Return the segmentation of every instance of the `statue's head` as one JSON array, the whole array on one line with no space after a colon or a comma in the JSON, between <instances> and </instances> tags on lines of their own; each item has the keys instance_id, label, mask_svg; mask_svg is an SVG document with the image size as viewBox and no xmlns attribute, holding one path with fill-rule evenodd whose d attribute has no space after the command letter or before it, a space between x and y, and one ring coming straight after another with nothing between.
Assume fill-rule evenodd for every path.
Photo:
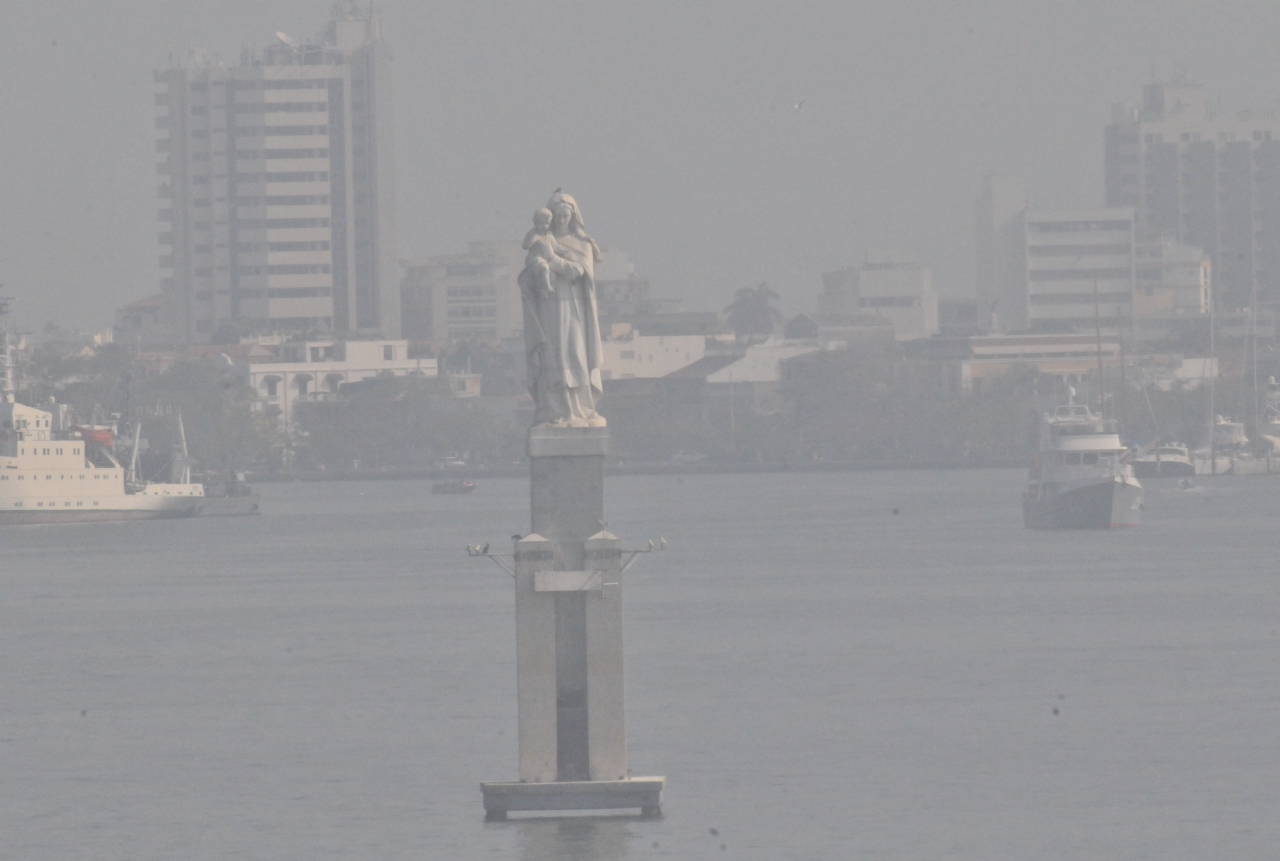
<instances>
[{"instance_id":1,"label":"statue's head","mask_svg":"<svg viewBox=\"0 0 1280 861\"><path fill-rule=\"evenodd\" d=\"M541 208L534 213L533 222L536 229L540 232L546 232L551 226L553 219L553 214L551 210L547 208Z\"/></svg>"},{"instance_id":2,"label":"statue's head","mask_svg":"<svg viewBox=\"0 0 1280 861\"><path fill-rule=\"evenodd\" d=\"M572 220L572 209L565 204L557 204L553 212L552 231L558 235L564 235L572 232L570 228L570 224Z\"/></svg>"},{"instance_id":3,"label":"statue's head","mask_svg":"<svg viewBox=\"0 0 1280 861\"><path fill-rule=\"evenodd\" d=\"M559 236L569 234L581 236L585 235L585 229L580 212L573 197L565 193L557 191L551 198L547 206L553 214L553 218L551 226L554 233Z\"/></svg>"}]
</instances>

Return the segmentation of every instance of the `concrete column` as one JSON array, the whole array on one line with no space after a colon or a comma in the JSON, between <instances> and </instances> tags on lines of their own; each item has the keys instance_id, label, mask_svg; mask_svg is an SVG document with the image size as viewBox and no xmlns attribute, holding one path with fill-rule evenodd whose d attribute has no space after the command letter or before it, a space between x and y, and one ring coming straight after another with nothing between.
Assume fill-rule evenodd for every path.
<instances>
[{"instance_id":1,"label":"concrete column","mask_svg":"<svg viewBox=\"0 0 1280 861\"><path fill-rule=\"evenodd\" d=\"M561 781L590 780L588 690L589 686L588 672L587 599L590 592L579 590L555 593L555 649L557 737L557 779Z\"/></svg>"},{"instance_id":2,"label":"concrete column","mask_svg":"<svg viewBox=\"0 0 1280 861\"><path fill-rule=\"evenodd\" d=\"M571 428L532 428L528 437L531 468L531 531L549 540L554 554L554 571L584 572L584 540L603 529L603 502L604 460L608 450L607 429ZM561 781L589 780L592 770L590 759L590 709L588 609L592 596L584 583L573 588L559 588L554 592L556 717L557 736L556 755L557 779Z\"/></svg>"},{"instance_id":3,"label":"concrete column","mask_svg":"<svg viewBox=\"0 0 1280 861\"><path fill-rule=\"evenodd\" d=\"M554 555L550 541L536 534L530 534L516 543L516 628L520 778L525 783L556 781L557 773L556 593L536 591L536 571L552 569Z\"/></svg>"},{"instance_id":4,"label":"concrete column","mask_svg":"<svg viewBox=\"0 0 1280 861\"><path fill-rule=\"evenodd\" d=\"M606 531L601 531L584 542L584 561L587 572L594 572L591 582L600 584L598 588L585 592L585 608L589 779L594 780L621 780L627 777L624 711L621 548L619 539Z\"/></svg>"}]
</instances>

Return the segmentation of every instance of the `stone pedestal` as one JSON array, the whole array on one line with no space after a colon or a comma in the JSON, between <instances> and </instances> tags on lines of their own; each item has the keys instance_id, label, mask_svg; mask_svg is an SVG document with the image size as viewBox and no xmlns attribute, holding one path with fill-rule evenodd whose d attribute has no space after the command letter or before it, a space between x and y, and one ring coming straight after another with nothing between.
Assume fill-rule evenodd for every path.
<instances>
[{"instance_id":1,"label":"stone pedestal","mask_svg":"<svg viewBox=\"0 0 1280 861\"><path fill-rule=\"evenodd\" d=\"M520 783L482 783L487 817L503 819L508 811L640 808L646 816L659 813L663 778L628 778L626 763L623 676L621 545L604 527L603 495L604 463L610 437L604 428L533 428L530 434L532 532L516 543L515 566Z\"/></svg>"}]
</instances>

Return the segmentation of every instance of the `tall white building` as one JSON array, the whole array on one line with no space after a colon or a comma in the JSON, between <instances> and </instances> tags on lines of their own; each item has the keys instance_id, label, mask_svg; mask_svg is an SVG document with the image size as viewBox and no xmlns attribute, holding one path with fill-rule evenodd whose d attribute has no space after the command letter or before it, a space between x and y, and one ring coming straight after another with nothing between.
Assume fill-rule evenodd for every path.
<instances>
[{"instance_id":1,"label":"tall white building","mask_svg":"<svg viewBox=\"0 0 1280 861\"><path fill-rule=\"evenodd\" d=\"M1132 208L1118 207L1083 210L1028 210L1022 178L1010 176L987 176L977 207L977 289L979 322L997 333L1093 330L1097 324L1109 332L1129 326L1133 315L1135 275L1135 216Z\"/></svg>"},{"instance_id":2,"label":"tall white building","mask_svg":"<svg viewBox=\"0 0 1280 861\"><path fill-rule=\"evenodd\" d=\"M205 60L156 72L160 163L162 297L168 324L179 341L207 341L217 329L269 328L280 331L326 330L399 336L398 261L395 252L390 58L378 17L341 2L323 35L300 45L282 34L278 43L259 51L244 51L239 65L231 68Z\"/></svg>"},{"instance_id":3,"label":"tall white building","mask_svg":"<svg viewBox=\"0 0 1280 861\"><path fill-rule=\"evenodd\" d=\"M1109 331L1128 327L1132 318L1135 276L1134 219L1132 208L1108 208L1092 210L1062 210L1028 211L1024 215L1027 300L1027 328L1043 331L1091 330L1098 326Z\"/></svg>"}]
</instances>

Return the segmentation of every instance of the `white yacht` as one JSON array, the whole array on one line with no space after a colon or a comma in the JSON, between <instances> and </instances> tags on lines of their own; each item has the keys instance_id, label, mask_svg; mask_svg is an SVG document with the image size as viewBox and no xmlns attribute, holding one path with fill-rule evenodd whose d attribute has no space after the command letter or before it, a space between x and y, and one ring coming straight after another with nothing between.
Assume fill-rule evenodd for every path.
<instances>
[{"instance_id":1,"label":"white yacht","mask_svg":"<svg viewBox=\"0 0 1280 861\"><path fill-rule=\"evenodd\" d=\"M1144 491L1126 458L1127 450L1120 440L1117 421L1102 419L1072 398L1071 402L1042 417L1039 449L1032 461L1028 486L1023 495L1024 525L1028 528L1053 529L1101 529L1139 525Z\"/></svg>"},{"instance_id":2,"label":"white yacht","mask_svg":"<svg viewBox=\"0 0 1280 861\"><path fill-rule=\"evenodd\" d=\"M204 486L187 482L156 483L136 481L133 465L124 468L97 434L73 429L56 427L50 412L15 403L0 403L0 525L11 524L189 517L198 514L204 501Z\"/></svg>"},{"instance_id":3,"label":"white yacht","mask_svg":"<svg viewBox=\"0 0 1280 861\"><path fill-rule=\"evenodd\" d=\"M1210 443L1196 450L1192 455L1196 475L1218 475L1235 473L1237 462L1248 449L1249 441L1245 433L1243 422L1233 421L1220 415L1215 417Z\"/></svg>"},{"instance_id":4,"label":"white yacht","mask_svg":"<svg viewBox=\"0 0 1280 861\"><path fill-rule=\"evenodd\" d=\"M1196 474L1196 468L1186 445L1174 442L1153 445L1148 447L1131 460L1135 476L1140 478L1155 477L1184 477Z\"/></svg>"}]
</instances>

